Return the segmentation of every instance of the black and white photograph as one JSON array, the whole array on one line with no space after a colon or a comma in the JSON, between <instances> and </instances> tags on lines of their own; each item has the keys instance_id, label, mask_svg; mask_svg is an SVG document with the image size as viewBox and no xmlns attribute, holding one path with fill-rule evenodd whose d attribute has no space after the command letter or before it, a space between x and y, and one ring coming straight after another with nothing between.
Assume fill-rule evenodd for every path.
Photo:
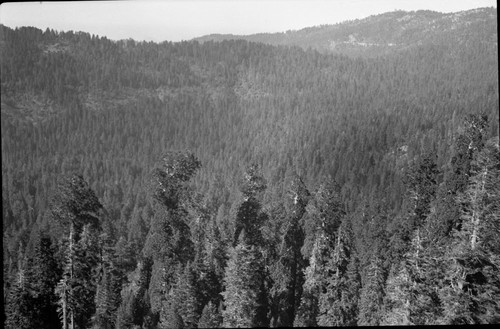
<instances>
[{"instance_id":1,"label":"black and white photograph","mask_svg":"<svg viewBox=\"0 0 500 329\"><path fill-rule=\"evenodd\" d=\"M0 43L3 293L3 327L10 329L126 329L465 325L500 325L500 185L498 37L497 2L493 0L121 0L115 1L8 1L0 4Z\"/></svg>"}]
</instances>

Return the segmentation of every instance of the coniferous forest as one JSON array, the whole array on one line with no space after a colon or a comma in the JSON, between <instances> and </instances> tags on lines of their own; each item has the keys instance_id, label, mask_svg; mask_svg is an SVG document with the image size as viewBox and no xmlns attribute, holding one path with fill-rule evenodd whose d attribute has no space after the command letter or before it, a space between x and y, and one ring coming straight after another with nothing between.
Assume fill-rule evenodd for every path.
<instances>
[{"instance_id":1,"label":"coniferous forest","mask_svg":"<svg viewBox=\"0 0 500 329\"><path fill-rule=\"evenodd\" d=\"M346 43L334 51L310 44L270 42L274 35L252 40L197 40L160 43L110 39L82 32L0 27L1 73L1 118L4 322L7 328L179 328L463 324L500 323L500 179L497 15L495 7L457 14L452 26L438 25L422 34L408 22L427 24L441 14L433 12L397 12L335 27ZM351 40L371 31L379 37L400 27L399 46L383 46L382 36L373 53ZM289 33L302 41L309 32L320 38L329 26Z\"/></svg>"}]
</instances>

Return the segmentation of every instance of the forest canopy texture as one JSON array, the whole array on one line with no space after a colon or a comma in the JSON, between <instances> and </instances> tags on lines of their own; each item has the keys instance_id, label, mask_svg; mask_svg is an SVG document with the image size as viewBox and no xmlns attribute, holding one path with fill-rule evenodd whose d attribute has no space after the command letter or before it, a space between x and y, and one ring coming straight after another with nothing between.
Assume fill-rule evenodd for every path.
<instances>
[{"instance_id":1,"label":"forest canopy texture","mask_svg":"<svg viewBox=\"0 0 500 329\"><path fill-rule=\"evenodd\" d=\"M465 324L499 323L500 319L500 165L498 130L498 46L495 8L485 8L451 15L425 11L390 13L341 24L238 39L209 36L194 41L152 43L129 40L113 41L83 32L42 30L31 27L11 28L0 25L1 75L1 118L4 322L7 328L207 328L222 327Z\"/></svg>"}]
</instances>

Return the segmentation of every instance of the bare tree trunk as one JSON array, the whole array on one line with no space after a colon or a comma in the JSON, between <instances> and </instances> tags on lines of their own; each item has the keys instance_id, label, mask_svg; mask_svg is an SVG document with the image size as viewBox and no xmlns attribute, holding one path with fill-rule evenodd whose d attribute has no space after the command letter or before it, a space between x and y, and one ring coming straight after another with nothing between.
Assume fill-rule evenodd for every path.
<instances>
[{"instance_id":1,"label":"bare tree trunk","mask_svg":"<svg viewBox=\"0 0 500 329\"><path fill-rule=\"evenodd\" d=\"M481 213L480 209L481 205L479 204L479 200L480 196L484 190L487 173L486 167L483 171L480 184L480 188L475 190L473 202L474 202L472 209L472 224L473 226L471 238L471 248L473 251L476 247L478 238L478 233L480 221L480 213Z\"/></svg>"},{"instance_id":2,"label":"bare tree trunk","mask_svg":"<svg viewBox=\"0 0 500 329\"><path fill-rule=\"evenodd\" d=\"M63 318L63 329L68 329L67 316L67 307L66 296L66 292L64 292L63 303L62 302Z\"/></svg>"},{"instance_id":3,"label":"bare tree trunk","mask_svg":"<svg viewBox=\"0 0 500 329\"><path fill-rule=\"evenodd\" d=\"M71 222L70 227L70 235L69 239L70 247L70 282L74 281L73 280L73 274L74 270L73 261L73 250L74 230L74 226L73 222ZM74 311L72 307L70 310L70 329L74 329Z\"/></svg>"}]
</instances>

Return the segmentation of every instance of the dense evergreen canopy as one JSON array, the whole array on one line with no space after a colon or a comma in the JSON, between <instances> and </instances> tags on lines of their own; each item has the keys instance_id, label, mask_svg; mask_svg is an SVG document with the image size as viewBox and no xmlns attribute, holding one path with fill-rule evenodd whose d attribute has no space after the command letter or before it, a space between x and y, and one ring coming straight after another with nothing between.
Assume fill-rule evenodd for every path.
<instances>
[{"instance_id":1,"label":"dense evergreen canopy","mask_svg":"<svg viewBox=\"0 0 500 329\"><path fill-rule=\"evenodd\" d=\"M244 326L280 326L495 323L500 321L500 242L497 43L490 40L489 17L497 11L492 9L463 17L479 20L433 35L409 48L384 49L375 56L354 56L352 49L331 54L292 46L276 46L242 40L165 42L114 41L80 32L43 31L30 27L12 29L0 25L1 81L2 204L5 323L8 328L146 328ZM409 43L420 34L397 36ZM399 13L388 26L397 30ZM434 13L418 12L423 18ZM363 24L358 33L368 33Z\"/></svg>"}]
</instances>

